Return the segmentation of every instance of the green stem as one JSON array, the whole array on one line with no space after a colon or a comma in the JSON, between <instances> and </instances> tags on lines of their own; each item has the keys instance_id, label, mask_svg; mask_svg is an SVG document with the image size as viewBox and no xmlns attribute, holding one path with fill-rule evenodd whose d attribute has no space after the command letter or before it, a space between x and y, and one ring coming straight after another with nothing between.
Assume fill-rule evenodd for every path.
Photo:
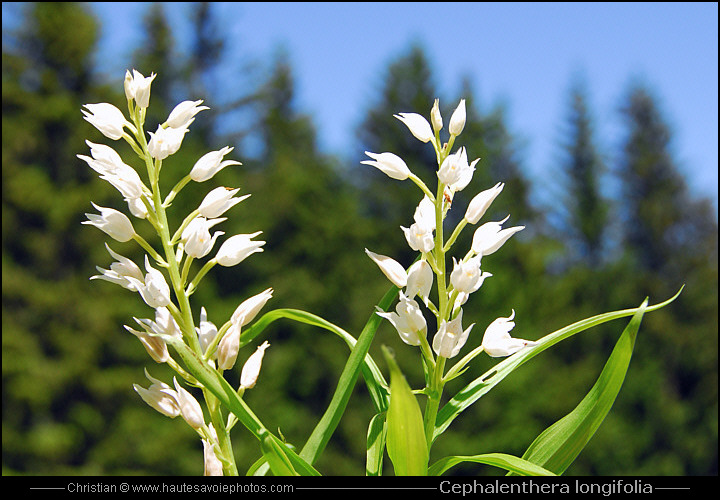
<instances>
[{"instance_id":1,"label":"green stem","mask_svg":"<svg viewBox=\"0 0 720 500\"><path fill-rule=\"evenodd\" d=\"M210 418L217 435L219 445L226 462L223 462L223 469L224 475L234 476L238 476L238 470L236 465L231 441L228 430L225 425L221 407L217 398L208 390L204 388L203 393L209 410Z\"/></svg>"},{"instance_id":2,"label":"green stem","mask_svg":"<svg viewBox=\"0 0 720 500\"><path fill-rule=\"evenodd\" d=\"M424 423L425 435L429 452L433 442L436 420L444 385L443 378L443 374L446 358L439 356L436 363L430 385L427 392L428 396L428 400L425 408Z\"/></svg>"}]
</instances>

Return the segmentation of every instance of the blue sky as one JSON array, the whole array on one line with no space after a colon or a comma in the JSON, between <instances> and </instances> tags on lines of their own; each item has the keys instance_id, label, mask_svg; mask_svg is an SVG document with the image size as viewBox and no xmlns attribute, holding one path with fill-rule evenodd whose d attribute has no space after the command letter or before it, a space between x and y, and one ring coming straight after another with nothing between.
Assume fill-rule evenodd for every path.
<instances>
[{"instance_id":1,"label":"blue sky","mask_svg":"<svg viewBox=\"0 0 720 500\"><path fill-rule=\"evenodd\" d=\"M510 130L526 143L523 158L531 176L540 183L558 158L558 145L567 110L567 91L574 75L581 74L587 82L599 147L611 157L618 150L623 130L618 109L630 82L640 80L652 90L673 133L673 152L693 191L712 198L717 212L718 182L718 3L414 3L249 3L217 3L229 36L228 45L259 59L271 57L279 45L287 48L297 81L300 109L313 115L322 148L331 153L354 151L355 129L378 89L388 64L405 53L412 42L420 42L429 56L440 95L456 96L462 76L470 77L483 110L502 103L506 108ZM121 78L139 39L138 30L147 4L117 3L91 3L104 27L101 55L111 47L126 47L120 57L98 58L103 71ZM187 6L179 3L168 10L181 31Z\"/></svg>"}]
</instances>

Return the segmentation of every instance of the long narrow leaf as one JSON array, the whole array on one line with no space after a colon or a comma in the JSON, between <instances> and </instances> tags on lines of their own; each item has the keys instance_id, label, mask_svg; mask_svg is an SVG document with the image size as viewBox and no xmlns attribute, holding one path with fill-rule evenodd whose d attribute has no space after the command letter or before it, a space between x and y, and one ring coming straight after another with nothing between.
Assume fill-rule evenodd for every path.
<instances>
[{"instance_id":1,"label":"long narrow leaf","mask_svg":"<svg viewBox=\"0 0 720 500\"><path fill-rule=\"evenodd\" d=\"M412 392L399 367L387 349L383 345L383 352L390 367L391 375L391 384L390 403L387 415L387 446L388 454L393 464L396 476L418 476L427 475L429 452L426 441L422 414L416 397Z\"/></svg>"},{"instance_id":2,"label":"long narrow leaf","mask_svg":"<svg viewBox=\"0 0 720 500\"><path fill-rule=\"evenodd\" d=\"M250 343L268 326L273 322L280 319L288 319L324 329L337 335L344 340L352 351L357 342L355 338L343 329L320 317L306 311L291 309L276 309L266 313L260 318L248 329L241 334L240 348ZM377 365L370 355L366 354L362 367L362 372L372 399L378 412L387 407L387 383Z\"/></svg>"},{"instance_id":3,"label":"long narrow leaf","mask_svg":"<svg viewBox=\"0 0 720 500\"><path fill-rule=\"evenodd\" d=\"M558 474L562 474L570 465L590 440L610 410L620 390L630 363L637 334L647 303L647 298L632 318L616 344L597 381L585 397L574 410L541 433L529 447L523 456L526 460L542 466Z\"/></svg>"},{"instance_id":4,"label":"long narrow leaf","mask_svg":"<svg viewBox=\"0 0 720 500\"><path fill-rule=\"evenodd\" d=\"M530 461L512 455L500 453L489 453L472 456L452 456L441 459L430 467L428 471L428 475L439 476L451 468L461 463L468 462L480 463L501 468L519 475L530 476L554 476L554 473Z\"/></svg>"},{"instance_id":5,"label":"long narrow leaf","mask_svg":"<svg viewBox=\"0 0 720 500\"><path fill-rule=\"evenodd\" d=\"M502 361L459 391L438 413L434 435L434 440L444 432L458 415L487 393L515 369L553 345L574 335L590 328L612 320L634 315L640 308L635 308L606 313L591 317L572 324L545 336L538 341L536 346L524 349ZM666 306L677 298L681 292L682 287L675 296L661 303L647 307L645 312L651 312Z\"/></svg>"},{"instance_id":6,"label":"long narrow leaf","mask_svg":"<svg viewBox=\"0 0 720 500\"><path fill-rule=\"evenodd\" d=\"M299 475L294 469L290 460L284 452L283 446L275 441L271 436L267 435L261 442L261 449L266 460L269 465L271 470L275 476L295 476Z\"/></svg>"},{"instance_id":7,"label":"long narrow leaf","mask_svg":"<svg viewBox=\"0 0 720 500\"><path fill-rule=\"evenodd\" d=\"M235 415L238 419L261 443L269 436L277 443L282 442L266 429L262 423L225 379L217 372L211 368L187 346L180 340L171 343L184 362L186 369L205 387L217 397L219 401ZM284 454L290 461L295 471L302 475L320 475L312 466L293 451L285 447Z\"/></svg>"},{"instance_id":8,"label":"long narrow leaf","mask_svg":"<svg viewBox=\"0 0 720 500\"><path fill-rule=\"evenodd\" d=\"M380 476L382 473L382 467L385 448L387 428L386 421L386 413L377 414L371 419L368 430L367 443L366 476Z\"/></svg>"},{"instance_id":9,"label":"long narrow leaf","mask_svg":"<svg viewBox=\"0 0 720 500\"><path fill-rule=\"evenodd\" d=\"M363 329L352 351L340 376L335 392L327 409L320 421L316 426L300 453L301 457L312 465L324 449L337 426L348 403L358 376L363 366L371 344L382 318L373 312ZM397 296L398 289L392 286L377 305L383 310L387 310ZM381 407L376 409L380 412L387 410L387 398L379 398L375 403Z\"/></svg>"}]
</instances>

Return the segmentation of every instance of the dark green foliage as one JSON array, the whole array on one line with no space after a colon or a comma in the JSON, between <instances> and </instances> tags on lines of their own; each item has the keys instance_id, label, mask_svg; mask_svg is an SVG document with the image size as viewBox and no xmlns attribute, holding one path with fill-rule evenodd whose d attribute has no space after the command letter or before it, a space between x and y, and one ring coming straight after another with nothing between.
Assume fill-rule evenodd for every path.
<instances>
[{"instance_id":1,"label":"dark green foliage","mask_svg":"<svg viewBox=\"0 0 720 500\"><path fill-rule=\"evenodd\" d=\"M594 314L638 305L647 294L653 304L687 286L676 303L644 317L627 379L612 412L567 474L717 474L717 223L707 203L690 195L669 151L671 135L650 95L642 89L633 90L624 104L627 138L616 169L624 190L613 204L622 234L620 258L604 256L605 202L598 196L598 164L582 92L571 94L571 126L565 142L574 166L566 192L575 231L566 238L546 230L545 213L532 205L521 149L500 108L484 109L466 80L457 96L438 97L433 70L422 48L415 45L391 64L381 80L366 82L380 89L359 131L359 149L346 158L331 158L318 150L312 118L297 113L292 67L286 55L271 60L265 77L227 89L217 71L222 64L238 63L239 56L226 54L219 21L208 4L193 6L193 46L188 54L176 58L173 30L160 6L149 11L146 42L136 51L135 68L147 75L156 72L147 127L152 132L179 100L202 99L213 109L199 114L179 152L164 163L162 184L165 192L205 153L230 143L242 165L228 167L206 184L190 184L172 204L174 226L216 185L237 187L253 196L230 211L221 229L228 235L262 230L265 251L232 268L213 269L192 299L196 319L203 304L211 321L221 325L242 300L272 286L275 294L266 307L307 309L357 335L389 284L362 249L389 254L407 266L414 257L398 226L408 226L421 194L411 183L393 180L362 162L365 151L397 153L429 185L435 185L435 157L430 145L419 143L392 114L415 111L427 117L437 96L446 125L461 96L467 100L467 124L456 145L466 146L470 160L480 157L472 183L455 197L445 231L451 231L473 195L502 181L506 187L481 222L512 216L506 225L527 225L498 252L483 259L483 269L494 274L465 306L465 323L476 322L467 347L478 345L488 324L516 309L516 337L532 339ZM124 109L121 75L113 75L108 86L97 84L91 62L98 34L95 20L77 3L28 4L21 26L3 44L2 232L3 332L3 473L64 475L201 474L203 447L184 421L168 419L146 406L132 390L132 383L146 385L142 368L168 382L172 371L151 361L138 341L121 327L152 313L135 294L111 284L87 279L111 262L100 230L79 224L94 203L127 210L117 192L74 155L88 153L84 140L110 143L81 117L84 103L110 102ZM525 365L455 421L433 446L430 462L447 455L499 452L521 455L538 433L572 409L591 387L624 325L609 323L564 342ZM327 406L348 353L347 347L330 333L280 320L263 333L270 343L258 384L244 398L270 430L278 429L299 450ZM372 412L362 380L333 439L316 465L324 475L364 473L365 435ZM370 354L380 361L380 344L392 347L411 387L419 387L422 374L417 351L403 344L387 321L380 328ZM260 456L259 444L238 425L233 432L235 454L242 473ZM446 388L449 397L497 361L482 356ZM548 270L578 238L591 259ZM142 252L134 245L108 241L113 249L141 264ZM463 255L472 239L472 225L457 239L455 255ZM466 465L452 473L497 474L495 468ZM111 144L135 167L129 149L118 142ZM239 354L239 366L254 351L253 344ZM256 149L240 141L251 130ZM237 384L239 369L227 373L228 382Z\"/></svg>"}]
</instances>

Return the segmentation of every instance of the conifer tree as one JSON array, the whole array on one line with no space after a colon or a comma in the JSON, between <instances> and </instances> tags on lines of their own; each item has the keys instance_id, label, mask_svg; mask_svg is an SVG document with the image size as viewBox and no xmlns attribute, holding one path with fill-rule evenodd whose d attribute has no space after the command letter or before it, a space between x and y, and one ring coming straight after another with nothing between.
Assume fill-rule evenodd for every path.
<instances>
[{"instance_id":1,"label":"conifer tree","mask_svg":"<svg viewBox=\"0 0 720 500\"><path fill-rule=\"evenodd\" d=\"M595 143L592 119L587 103L587 92L579 83L575 83L571 90L567 126L567 140L563 147L565 152L564 173L567 180L567 194L565 198L567 240L573 247L574 260L577 259L591 267L595 267L602 263L606 247L608 216L608 206L600 191L601 177L605 169L602 158L597 149Z\"/></svg>"}]
</instances>

